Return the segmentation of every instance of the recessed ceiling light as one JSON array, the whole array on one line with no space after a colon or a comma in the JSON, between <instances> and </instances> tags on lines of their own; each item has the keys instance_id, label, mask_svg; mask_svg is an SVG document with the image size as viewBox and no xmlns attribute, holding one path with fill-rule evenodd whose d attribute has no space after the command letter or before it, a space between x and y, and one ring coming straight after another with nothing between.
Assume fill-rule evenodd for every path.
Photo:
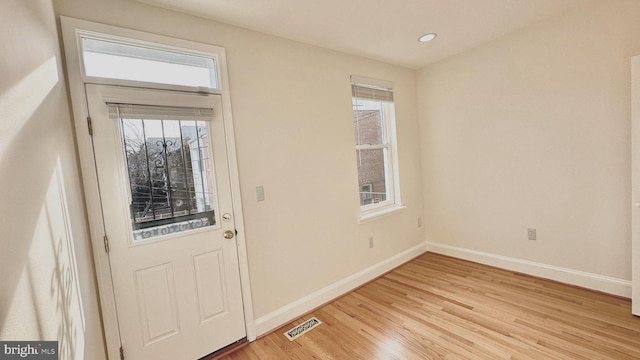
<instances>
[{"instance_id":1,"label":"recessed ceiling light","mask_svg":"<svg viewBox=\"0 0 640 360\"><path fill-rule=\"evenodd\" d=\"M436 38L437 34L433 33L429 33L429 34L422 35L418 40L420 42L428 42Z\"/></svg>"}]
</instances>

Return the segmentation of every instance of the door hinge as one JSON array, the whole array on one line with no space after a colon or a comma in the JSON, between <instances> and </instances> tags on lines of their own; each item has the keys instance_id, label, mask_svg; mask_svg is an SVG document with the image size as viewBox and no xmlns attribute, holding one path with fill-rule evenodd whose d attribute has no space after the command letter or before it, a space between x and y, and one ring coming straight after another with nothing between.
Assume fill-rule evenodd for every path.
<instances>
[{"instance_id":1,"label":"door hinge","mask_svg":"<svg viewBox=\"0 0 640 360\"><path fill-rule=\"evenodd\" d=\"M90 116L87 116L87 123L89 135L92 136L93 134L92 124L92 120Z\"/></svg>"},{"instance_id":2,"label":"door hinge","mask_svg":"<svg viewBox=\"0 0 640 360\"><path fill-rule=\"evenodd\" d=\"M103 238L105 251L107 253L109 253L109 241L107 235L105 234Z\"/></svg>"},{"instance_id":3,"label":"door hinge","mask_svg":"<svg viewBox=\"0 0 640 360\"><path fill-rule=\"evenodd\" d=\"M124 351L122 345L119 350L120 354L120 359L123 360L125 359L124 355Z\"/></svg>"}]
</instances>

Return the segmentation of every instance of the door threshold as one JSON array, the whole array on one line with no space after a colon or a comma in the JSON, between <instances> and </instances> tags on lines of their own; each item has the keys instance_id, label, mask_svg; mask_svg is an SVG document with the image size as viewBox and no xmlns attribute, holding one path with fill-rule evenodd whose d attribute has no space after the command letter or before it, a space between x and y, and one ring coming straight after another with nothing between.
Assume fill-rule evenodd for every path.
<instances>
[{"instance_id":1,"label":"door threshold","mask_svg":"<svg viewBox=\"0 0 640 360\"><path fill-rule=\"evenodd\" d=\"M199 359L200 360L216 360L221 358L249 344L249 342L246 337L239 340L218 350Z\"/></svg>"}]
</instances>

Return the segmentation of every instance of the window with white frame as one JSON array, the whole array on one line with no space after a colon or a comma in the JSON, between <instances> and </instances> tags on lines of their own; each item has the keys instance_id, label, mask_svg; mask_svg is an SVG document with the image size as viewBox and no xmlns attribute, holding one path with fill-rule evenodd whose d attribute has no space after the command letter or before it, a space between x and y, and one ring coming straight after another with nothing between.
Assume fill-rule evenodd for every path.
<instances>
[{"instance_id":1,"label":"window with white frame","mask_svg":"<svg viewBox=\"0 0 640 360\"><path fill-rule=\"evenodd\" d=\"M134 40L93 33L81 34L82 61L84 70L86 76L104 79L108 79L143 82L158 84L194 87L214 89L219 88L216 61L212 54L158 44L146 43L136 44Z\"/></svg>"},{"instance_id":2,"label":"window with white frame","mask_svg":"<svg viewBox=\"0 0 640 360\"><path fill-rule=\"evenodd\" d=\"M395 122L395 115L392 84L384 81L352 76L352 100L357 163L361 213L365 215L395 207L399 205L398 179L396 149Z\"/></svg>"}]
</instances>

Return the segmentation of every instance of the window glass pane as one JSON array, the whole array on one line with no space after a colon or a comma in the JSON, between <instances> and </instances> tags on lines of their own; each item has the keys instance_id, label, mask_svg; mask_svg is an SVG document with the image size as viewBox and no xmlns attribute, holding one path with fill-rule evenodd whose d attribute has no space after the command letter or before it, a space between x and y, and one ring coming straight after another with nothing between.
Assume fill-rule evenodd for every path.
<instances>
[{"instance_id":1,"label":"window glass pane","mask_svg":"<svg viewBox=\"0 0 640 360\"><path fill-rule=\"evenodd\" d=\"M361 211L361 219L370 218L376 215L380 210L390 208L397 205L400 200L397 183L397 167L395 163L395 137L394 133L395 121L392 84L386 81L352 76L352 98L354 129L357 159L358 181Z\"/></svg>"},{"instance_id":2,"label":"window glass pane","mask_svg":"<svg viewBox=\"0 0 640 360\"><path fill-rule=\"evenodd\" d=\"M134 119L122 118L121 122L123 141L131 193L130 215L134 240L140 240L215 225L213 202L213 175L209 150L209 139L205 122L201 121Z\"/></svg>"},{"instance_id":3,"label":"window glass pane","mask_svg":"<svg viewBox=\"0 0 640 360\"><path fill-rule=\"evenodd\" d=\"M217 82L214 59L206 57L164 50L131 45L89 38L82 38L84 68L87 76L177 85L198 87L217 88Z\"/></svg>"},{"instance_id":4,"label":"window glass pane","mask_svg":"<svg viewBox=\"0 0 640 360\"><path fill-rule=\"evenodd\" d=\"M377 144L381 144L384 142L383 109L383 103L378 101L372 101L353 98L353 104L354 122L356 141L356 145Z\"/></svg>"},{"instance_id":5,"label":"window glass pane","mask_svg":"<svg viewBox=\"0 0 640 360\"><path fill-rule=\"evenodd\" d=\"M360 206L382 202L388 200L387 189L387 173L388 169L387 160L386 149L369 149L365 150L357 150L358 162L358 171L360 194Z\"/></svg>"}]
</instances>

